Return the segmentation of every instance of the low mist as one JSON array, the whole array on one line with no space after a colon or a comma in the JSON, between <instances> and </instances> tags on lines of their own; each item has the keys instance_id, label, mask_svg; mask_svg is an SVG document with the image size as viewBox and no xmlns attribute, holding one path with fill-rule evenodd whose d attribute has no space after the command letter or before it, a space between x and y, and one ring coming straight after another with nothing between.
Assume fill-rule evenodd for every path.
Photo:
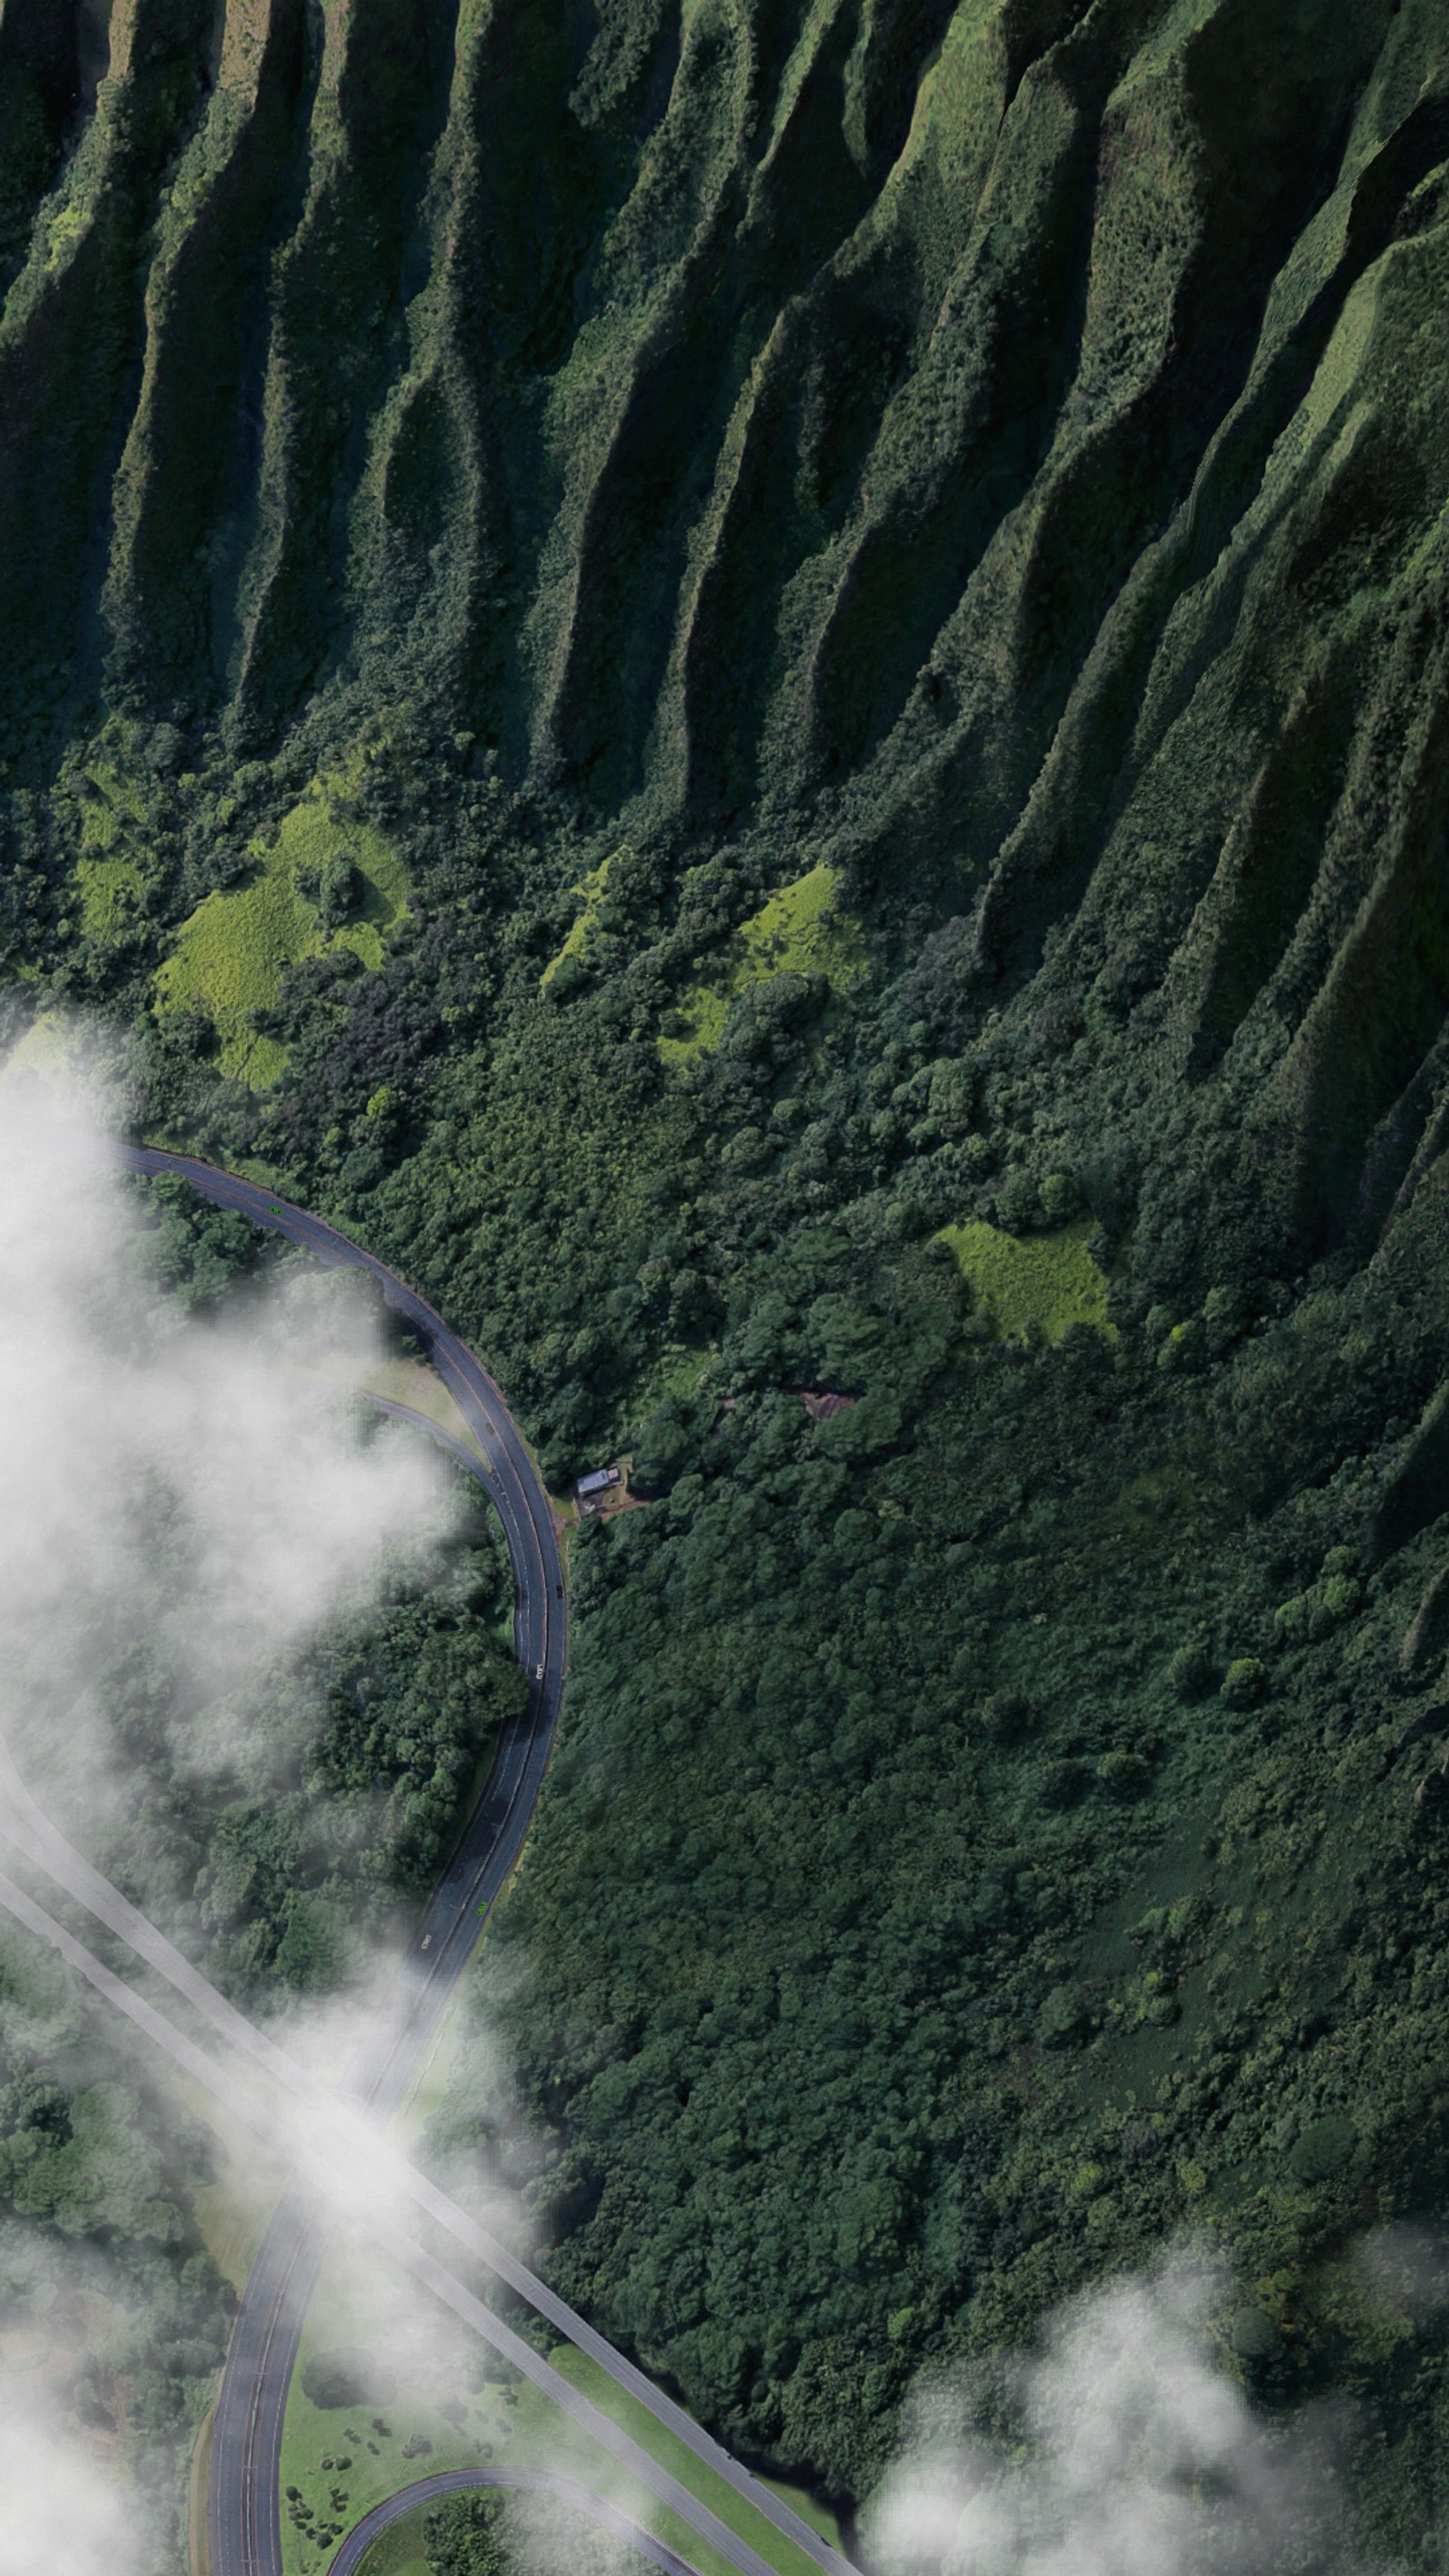
<instances>
[{"instance_id":1,"label":"low mist","mask_svg":"<svg viewBox=\"0 0 1449 2576\"><path fill-rule=\"evenodd\" d=\"M109 1738L96 1682L119 1663L142 1656L187 1677L194 1720L172 1752L180 1772L225 1770L247 1716L225 1704L260 1664L276 1665L337 1613L362 1606L384 1567L439 1532L444 1511L442 1474L415 1436L386 1427L365 1440L348 1394L380 1353L379 1326L363 1282L296 1263L219 1319L188 1323L161 1296L142 1212L112 1164L91 1089L75 1074L43 1077L20 1067L0 1083L0 1407L7 1430L0 1493L0 1722L30 1783L71 1827L121 1784L128 1748Z\"/></svg>"},{"instance_id":2,"label":"low mist","mask_svg":"<svg viewBox=\"0 0 1449 2576\"><path fill-rule=\"evenodd\" d=\"M114 1717L106 1677L128 1658L186 1678L184 1731L169 1714L146 1743L152 1793L160 1740L178 1801L243 1765L252 1726L308 1723L305 1707L268 1718L255 1684L340 1613L361 1610L388 1574L436 1545L447 1521L442 1475L415 1435L385 1428L366 1438L349 1395L381 1352L378 1316L356 1281L285 1262L218 1318L187 1322L162 1294L142 1210L114 1167L94 1090L82 1077L13 1071L0 1082L0 1708L0 1728L41 1803L97 1859L130 1798L134 1751ZM1212 2339L1225 2281L1209 2262L1178 2255L1150 2274L1109 2282L1058 2310L1034 2354L973 2386L922 2387L901 2456L861 2518L865 2551L882 2576L1284 2576L1323 2564L1335 2497L1324 2428L1279 2436L1258 2420ZM41 2388L15 2396L7 2373L0 2422L0 2576L55 2562L79 2576L131 2576L144 2554L122 2476ZM406 2331L362 2259L341 2336L417 2375L465 2366L454 2328L415 2311ZM348 1997L294 2003L286 2036L325 2081L339 2079L358 2027L387 2010L385 1965L375 1957ZM456 2101L432 2143L452 2188L516 2244L529 2232L519 2194L480 2170L476 2149L450 2172ZM345 2214L390 2205L390 2183L362 2154L333 2199ZM560 2540L557 2508L536 2503L511 2509L541 2567ZM486 2033L474 2033L472 2086L491 2098L496 2089ZM628 2567L615 2542L591 2532L590 2565Z\"/></svg>"},{"instance_id":3,"label":"low mist","mask_svg":"<svg viewBox=\"0 0 1449 2576\"><path fill-rule=\"evenodd\" d=\"M59 1827L163 1920L191 1901L199 1801L255 1798L258 1782L285 1781L320 1720L290 1662L313 1638L430 1565L453 1522L447 1471L416 1433L380 1421L353 1393L382 1351L381 1316L365 1282L286 1255L268 1261L214 1312L187 1318L166 1292L143 1196L115 1167L103 1084L85 1066L83 1038L45 1071L13 1059L0 1078L0 1729L27 1785ZM0 2576L60 2565L76 2576L137 2576L170 2555L168 2493L139 2486L123 2433L86 2414L85 2391L108 2337L145 2331L146 2302L177 2302L168 2248L185 2219L127 2203L125 2261L117 2269L77 2216L7 2220L0 2269ZM114 2079L131 2054L124 2030L99 2021L21 1934L10 1936L4 2083L45 2090L57 2070L78 2114L107 2130L95 2174L118 2193L152 2143L132 2127L132 2095ZM322 2037L341 2066L358 2022L337 1998ZM41 2160L82 2152L27 2130ZM361 1985L373 2002L383 1987L382 1962L371 1959ZM158 2071L142 2052L136 2075L149 2085ZM183 2190L180 2173L147 2186Z\"/></svg>"},{"instance_id":4,"label":"low mist","mask_svg":"<svg viewBox=\"0 0 1449 2576\"><path fill-rule=\"evenodd\" d=\"M39 2568L65 2569L73 2576L140 2576L142 2553L134 2512L120 2484L77 2436L70 2436L37 2402L11 2398L7 2389L0 2436L0 2576L35 2576Z\"/></svg>"},{"instance_id":5,"label":"low mist","mask_svg":"<svg viewBox=\"0 0 1449 2576\"><path fill-rule=\"evenodd\" d=\"M1227 2276L1212 2260L1179 2252L1154 2272L1111 2281L1063 2305L1048 2322L1038 2349L975 2388L941 2385L918 2392L906 2446L863 2517L865 2547L884 2576L1285 2576L1348 2563L1334 2549L1331 2421L1322 2417L1282 2431L1257 2418L1211 2337L1211 2318L1222 2310Z\"/></svg>"}]
</instances>

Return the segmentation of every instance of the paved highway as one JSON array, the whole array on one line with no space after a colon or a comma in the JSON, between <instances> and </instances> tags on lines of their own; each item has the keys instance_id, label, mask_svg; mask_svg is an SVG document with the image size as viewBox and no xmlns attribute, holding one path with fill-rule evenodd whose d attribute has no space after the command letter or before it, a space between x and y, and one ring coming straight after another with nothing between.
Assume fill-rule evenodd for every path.
<instances>
[{"instance_id":1,"label":"paved highway","mask_svg":"<svg viewBox=\"0 0 1449 2576\"><path fill-rule=\"evenodd\" d=\"M118 1148L118 1159L132 1171L179 1173L214 1201L291 1238L327 1264L371 1271L447 1383L484 1455L485 1467L426 1423L486 1484L503 1521L516 1578L515 1638L530 1684L529 1706L504 1737L478 1805L426 1912L401 1978L398 2014L349 2077L349 2093L378 2118L396 2107L477 1936L478 1923L518 1857L541 1783L557 1713L566 1641L562 1570L546 1495L494 1381L436 1312L392 1272L324 1223L252 1182L189 1158L144 1148ZM313 2189L298 2181L285 2194L248 2279L228 2360L213 2438L209 2514L213 2576L281 2576L280 2445L286 2398L302 2325L325 2245L326 2211ZM852 2576L847 2563L502 2247L401 2159L385 2158L404 2190L634 2395L831 2576ZM224 1999L50 1827L9 1767L13 1839L177 1987L233 2045L242 2047L303 2098L325 2135L339 2107ZM451 2306L463 2300L480 2332L499 2322L408 2240ZM740 2566L763 2564L709 2515L707 2536ZM571 2389L550 2370L551 2394ZM534 2377L545 2366L525 2347Z\"/></svg>"},{"instance_id":2,"label":"paved highway","mask_svg":"<svg viewBox=\"0 0 1449 2576\"><path fill-rule=\"evenodd\" d=\"M121 1165L140 1174L177 1173L213 1202L291 1240L328 1267L359 1268L377 1280L388 1308L407 1325L451 1392L484 1454L482 1479L500 1515L515 1574L515 1647L531 1686L523 1716L505 1729L480 1800L418 1927L415 1946L400 1979L397 2017L349 2073L351 2093L383 2120L401 2101L478 1934L479 1916L495 1898L520 1854L547 1763L561 1693L567 1633L563 1570L546 1495L498 1388L477 1358L428 1303L384 1265L334 1228L246 1177L224 1172L197 1159L145 1147L119 1147ZM230 2348L213 2430L208 2497L211 2576L281 2576L280 2459L286 2400L306 2313L325 2249L325 2226L314 2196L294 2186L285 2193L249 2274Z\"/></svg>"},{"instance_id":3,"label":"paved highway","mask_svg":"<svg viewBox=\"0 0 1449 2576\"><path fill-rule=\"evenodd\" d=\"M384 2250L586 2432L744 2576L776 2576L770 2564L640 2446L622 2432L548 2362L374 2201L353 2208L369 2243ZM333 2160L298 2142L294 2129L84 1946L4 1873L0 1873L0 1905L47 1943L182 2068L260 2137L272 2152L297 2159L317 2201L335 2205L348 2178L337 2173Z\"/></svg>"},{"instance_id":4,"label":"paved highway","mask_svg":"<svg viewBox=\"0 0 1449 2576\"><path fill-rule=\"evenodd\" d=\"M702 2523L692 2498L601 2416L469 2291L463 2281L378 2213L409 2199L542 2314L824 2569L850 2576L846 2563L505 2247L368 2127L366 2109L333 2096L225 1998L49 1823L0 1746L0 1833L164 1977L226 2042L250 2059L297 2103L301 2117L253 2094L26 1898L22 1906L11 1883L0 1876L0 1902L49 1941L121 2010L302 2174L290 2190L301 2208L330 2218L357 2178L353 2214L440 2298L530 2377L751 2576L763 2576L764 2562L707 2513ZM281 2366L279 2333L264 2311L257 2340L244 2356L248 2370L262 2379Z\"/></svg>"},{"instance_id":5,"label":"paved highway","mask_svg":"<svg viewBox=\"0 0 1449 2576\"><path fill-rule=\"evenodd\" d=\"M564 2499L643 2559L666 2571L666 2576L696 2576L690 2564L608 2502L573 2480L548 2471L481 2467L433 2473L376 2506L353 2527L330 2563L329 2576L353 2576L370 2546L407 2513L447 2496L487 2489L506 2489L545 2492Z\"/></svg>"}]
</instances>

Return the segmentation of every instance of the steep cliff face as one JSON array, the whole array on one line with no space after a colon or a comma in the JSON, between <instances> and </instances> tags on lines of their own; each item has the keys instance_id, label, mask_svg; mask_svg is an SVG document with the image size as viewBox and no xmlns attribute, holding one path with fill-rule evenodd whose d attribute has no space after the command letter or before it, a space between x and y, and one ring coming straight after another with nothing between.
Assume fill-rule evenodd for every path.
<instances>
[{"instance_id":1,"label":"steep cliff face","mask_svg":"<svg viewBox=\"0 0 1449 2576\"><path fill-rule=\"evenodd\" d=\"M965 1032L1035 975L1061 1018L1124 1022L1164 1075L1260 1124L1288 1223L1313 1236L1381 1218L1406 1173L1435 1088L1423 1071L1449 1004L1443 660L1449 37L1432 0L928 0L532 6L530 0L113 0L9 0L0 23L0 241L10 285L0 330L0 724L18 774L38 776L106 704L269 749L319 692L427 707L581 809L712 841L766 831L849 863L857 893L935 930L931 1001Z\"/></svg>"}]
</instances>

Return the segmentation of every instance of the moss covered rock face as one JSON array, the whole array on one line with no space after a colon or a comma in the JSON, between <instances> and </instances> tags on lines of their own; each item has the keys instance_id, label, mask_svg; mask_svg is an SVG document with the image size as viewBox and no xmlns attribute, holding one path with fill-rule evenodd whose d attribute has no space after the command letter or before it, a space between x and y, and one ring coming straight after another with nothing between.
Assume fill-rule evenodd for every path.
<instances>
[{"instance_id":1,"label":"moss covered rock face","mask_svg":"<svg viewBox=\"0 0 1449 2576\"><path fill-rule=\"evenodd\" d=\"M1435 2225L1449 2189L1449 1786L1442 1763L1449 1633L1449 19L1440 0L958 0L4 0L0 65L0 1034L82 1004L123 1026L145 1134L248 1165L365 1236L487 1353L559 1490L584 1468L632 1457L635 1484L578 1533L569 1700L532 1847L483 1972L560 2284L739 2443L856 2505L881 2475L917 2373L980 2370L1072 2290L1194 2228L1226 2253L1215 2346L1265 2407L1354 2399L1342 2563L1429 2564L1449 2418L1445 2307L1387 2289L1362 2240ZM492 2060L442 2120L469 2155L500 2155Z\"/></svg>"}]
</instances>

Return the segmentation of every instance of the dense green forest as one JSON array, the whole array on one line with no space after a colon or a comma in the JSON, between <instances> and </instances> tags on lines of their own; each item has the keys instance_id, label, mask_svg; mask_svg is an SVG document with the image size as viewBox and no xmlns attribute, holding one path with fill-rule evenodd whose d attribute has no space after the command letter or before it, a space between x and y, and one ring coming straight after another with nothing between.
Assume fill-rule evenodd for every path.
<instances>
[{"instance_id":1,"label":"dense green forest","mask_svg":"<svg viewBox=\"0 0 1449 2576\"><path fill-rule=\"evenodd\" d=\"M556 2281L735 2442L856 2509L876 2485L921 2373L985 2373L1067 2294L1198 2230L1228 2255L1215 2348L1273 2422L1352 2399L1341 2560L1429 2570L1442 2523L1449 2323L1355 2252L1376 2229L1439 2227L1446 2185L1446 1781L1449 979L1446 495L1449 38L1437 0L657 0L114 2L111 13L11 0L0 17L0 886L4 1035L85 1010L124 1047L136 1132L273 1175L422 1288L494 1368L553 1485L624 1456L641 1505L576 1535L569 1692L527 1862L472 1983L480 2029L506 2036L511 2098L465 2064L435 2138L528 2189ZM141 1785L133 1882L243 1992L327 1973L329 1929L427 1884L449 1811L425 1789L503 1690L495 1555L311 1659L329 1715L312 1780L261 1768L222 1812L180 1813ZM176 1288L203 1304L245 1245L171 1192L158 1211Z\"/></svg>"}]
</instances>

